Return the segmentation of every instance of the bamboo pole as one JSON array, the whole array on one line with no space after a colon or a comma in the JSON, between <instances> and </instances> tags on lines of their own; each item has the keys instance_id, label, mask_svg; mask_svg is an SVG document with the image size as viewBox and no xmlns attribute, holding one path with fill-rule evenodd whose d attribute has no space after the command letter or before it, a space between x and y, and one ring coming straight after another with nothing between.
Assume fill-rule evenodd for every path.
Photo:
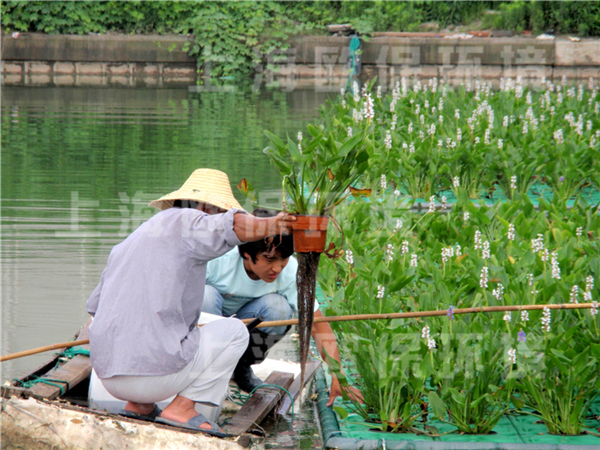
<instances>
[{"instance_id":1,"label":"bamboo pole","mask_svg":"<svg viewBox=\"0 0 600 450\"><path fill-rule=\"evenodd\" d=\"M542 310L546 307L552 310L590 309L593 307L592 303L562 304L512 305L485 307L459 308L451 310L454 315L461 314L484 313L530 310ZM433 311L419 311L403 313L367 314L321 317L315 317L313 323L350 321L365 320L402 319L428 317L443 316L448 314L448 310L437 310ZM40 353L57 349L89 344L89 339L53 344L47 346L6 355L0 357L0 362ZM260 323L257 327L258 328L294 325L298 324L298 319L287 319L289 320L269 321ZM250 323L253 319L241 319L244 324Z\"/></svg>"}]
</instances>

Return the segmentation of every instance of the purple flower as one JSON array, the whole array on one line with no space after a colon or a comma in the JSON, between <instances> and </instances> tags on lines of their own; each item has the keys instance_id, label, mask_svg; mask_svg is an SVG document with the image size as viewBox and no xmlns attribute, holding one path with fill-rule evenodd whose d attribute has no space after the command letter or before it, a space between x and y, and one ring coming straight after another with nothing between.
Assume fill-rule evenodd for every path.
<instances>
[{"instance_id":1,"label":"purple flower","mask_svg":"<svg viewBox=\"0 0 600 450\"><path fill-rule=\"evenodd\" d=\"M448 309L447 315L449 318L449 320L454 320L454 308L451 304Z\"/></svg>"},{"instance_id":2,"label":"purple flower","mask_svg":"<svg viewBox=\"0 0 600 450\"><path fill-rule=\"evenodd\" d=\"M518 334L517 337L517 341L520 342L526 342L526 333L521 329Z\"/></svg>"},{"instance_id":3,"label":"purple flower","mask_svg":"<svg viewBox=\"0 0 600 450\"><path fill-rule=\"evenodd\" d=\"M563 176L561 176L559 180L561 183L564 181L565 177Z\"/></svg>"}]
</instances>

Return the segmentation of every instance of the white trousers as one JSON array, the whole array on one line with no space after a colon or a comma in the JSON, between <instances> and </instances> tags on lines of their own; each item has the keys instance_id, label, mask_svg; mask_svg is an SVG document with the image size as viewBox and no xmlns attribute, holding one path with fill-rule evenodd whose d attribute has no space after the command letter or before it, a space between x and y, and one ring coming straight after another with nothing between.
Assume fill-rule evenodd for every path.
<instances>
[{"instance_id":1,"label":"white trousers","mask_svg":"<svg viewBox=\"0 0 600 450\"><path fill-rule=\"evenodd\" d=\"M240 358L247 348L249 336L246 327L240 320L228 318L219 320L206 324L200 328L200 338L198 351L194 359L179 372L167 375L155 376L117 376L101 380L105 388L110 394L118 399L138 403L158 403L176 395L180 395L196 402L218 406L225 395L232 374Z\"/></svg>"}]
</instances>

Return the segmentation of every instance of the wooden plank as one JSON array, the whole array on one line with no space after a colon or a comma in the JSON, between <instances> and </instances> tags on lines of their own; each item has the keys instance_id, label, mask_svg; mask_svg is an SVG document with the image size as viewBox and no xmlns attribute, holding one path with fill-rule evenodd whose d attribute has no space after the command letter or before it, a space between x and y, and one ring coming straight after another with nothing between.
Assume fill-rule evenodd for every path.
<instances>
[{"instance_id":1,"label":"wooden plank","mask_svg":"<svg viewBox=\"0 0 600 450\"><path fill-rule=\"evenodd\" d=\"M226 432L235 435L239 435L245 433L248 429L254 425L258 425L277 404L285 392L281 390L273 387L265 387L257 389L236 414L228 425L223 427ZM273 371L266 380L264 384L274 384L287 389L292 385L294 375L289 373Z\"/></svg>"},{"instance_id":2,"label":"wooden plank","mask_svg":"<svg viewBox=\"0 0 600 450\"><path fill-rule=\"evenodd\" d=\"M307 362L305 370L305 382L304 386L300 386L301 378L299 374L295 379L289 390L295 402L304 387L308 385L317 370L321 365L321 361L315 360ZM286 393L275 410L275 414L282 416L286 415L292 404L290 397Z\"/></svg>"},{"instance_id":3,"label":"wooden plank","mask_svg":"<svg viewBox=\"0 0 600 450\"><path fill-rule=\"evenodd\" d=\"M3 386L0 387L1 397L7 399L11 397L12 396L21 397L25 396L25 393L26 389L21 387L3 385Z\"/></svg>"},{"instance_id":4,"label":"wooden plank","mask_svg":"<svg viewBox=\"0 0 600 450\"><path fill-rule=\"evenodd\" d=\"M54 400L61 394L60 385L66 390L72 388L81 382L90 377L92 368L90 358L82 355L77 355L56 369L45 374L41 379L63 380L65 383L50 381L58 386L42 383L37 383L25 393L36 398ZM89 332L88 328L91 321L90 319L78 334L77 339L89 339ZM89 345L84 345L83 349L89 350Z\"/></svg>"}]
</instances>

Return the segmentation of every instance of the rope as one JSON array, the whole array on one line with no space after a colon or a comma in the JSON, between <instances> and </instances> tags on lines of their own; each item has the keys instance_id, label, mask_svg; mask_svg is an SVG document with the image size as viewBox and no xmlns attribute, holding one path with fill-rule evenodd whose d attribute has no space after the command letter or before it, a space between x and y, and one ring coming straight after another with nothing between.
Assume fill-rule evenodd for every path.
<instances>
[{"instance_id":1,"label":"rope","mask_svg":"<svg viewBox=\"0 0 600 450\"><path fill-rule=\"evenodd\" d=\"M85 356L90 357L90 350L87 350L82 348L78 346L74 347L66 348L63 352L58 354L59 356L63 356L71 360L74 356L81 355Z\"/></svg>"},{"instance_id":2,"label":"rope","mask_svg":"<svg viewBox=\"0 0 600 450\"><path fill-rule=\"evenodd\" d=\"M68 382L64 380L55 379L47 378L35 378L25 382L17 379L13 379L12 382L25 388L28 389L39 383L48 384L46 385L51 385L60 389L60 396L64 395L69 389L70 391L70 386ZM66 390L65 387L56 383L62 383L66 385Z\"/></svg>"},{"instance_id":3,"label":"rope","mask_svg":"<svg viewBox=\"0 0 600 450\"><path fill-rule=\"evenodd\" d=\"M238 405L243 406L247 400L251 397L254 392L259 389L265 387L275 387L280 389L284 391L289 397L291 401L291 409L292 423L294 419L294 402L292 394L287 390L279 385L269 384L261 384L255 388L248 394L243 394L239 387L235 386L230 386L234 392L228 396L229 400Z\"/></svg>"},{"instance_id":4,"label":"rope","mask_svg":"<svg viewBox=\"0 0 600 450\"><path fill-rule=\"evenodd\" d=\"M258 386L251 391L249 395L250 396L257 390L263 387L274 387L282 390L289 396L291 403L291 407L292 423L294 419L294 402L292 394L286 389L281 386L273 384L263 384Z\"/></svg>"},{"instance_id":5,"label":"rope","mask_svg":"<svg viewBox=\"0 0 600 450\"><path fill-rule=\"evenodd\" d=\"M37 377L24 382L18 379L12 379L13 385L17 384L26 389L28 389L39 383L50 385L59 388L61 396L71 389L68 381L56 379ZM75 347L66 348L63 352L56 354L60 357L71 359L77 355L90 356L90 351L77 346ZM54 371L59 366L60 360L58 360L54 368ZM62 383L66 385L66 387L61 385L56 383Z\"/></svg>"}]
</instances>

